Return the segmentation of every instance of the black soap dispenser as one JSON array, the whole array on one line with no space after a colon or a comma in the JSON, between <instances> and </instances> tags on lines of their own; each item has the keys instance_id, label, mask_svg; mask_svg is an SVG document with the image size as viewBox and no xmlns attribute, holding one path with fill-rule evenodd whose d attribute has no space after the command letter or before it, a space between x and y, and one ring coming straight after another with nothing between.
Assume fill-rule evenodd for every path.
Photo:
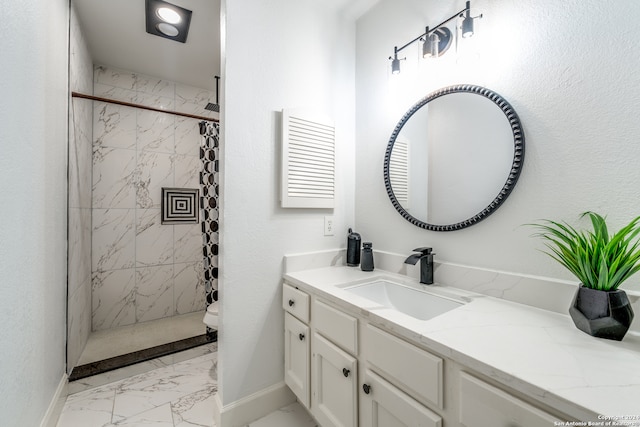
<instances>
[{"instance_id":1,"label":"black soap dispenser","mask_svg":"<svg viewBox=\"0 0 640 427\"><path fill-rule=\"evenodd\" d=\"M364 271L374 271L374 263L372 249L372 242L363 242L361 270Z\"/></svg>"},{"instance_id":2,"label":"black soap dispenser","mask_svg":"<svg viewBox=\"0 0 640 427\"><path fill-rule=\"evenodd\" d=\"M347 265L353 267L357 267L360 263L361 239L360 234L353 232L351 228L349 228L348 231L347 258Z\"/></svg>"}]
</instances>

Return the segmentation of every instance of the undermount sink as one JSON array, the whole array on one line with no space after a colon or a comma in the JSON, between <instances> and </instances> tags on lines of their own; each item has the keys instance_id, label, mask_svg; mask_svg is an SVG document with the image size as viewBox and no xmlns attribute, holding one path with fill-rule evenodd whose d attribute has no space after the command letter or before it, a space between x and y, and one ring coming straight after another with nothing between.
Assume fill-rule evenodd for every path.
<instances>
[{"instance_id":1,"label":"undermount sink","mask_svg":"<svg viewBox=\"0 0 640 427\"><path fill-rule=\"evenodd\" d=\"M379 304L387 308L393 309L420 320L428 320L442 314L459 307L463 305L463 303L422 291L421 290L385 280L378 280L373 282L346 287L345 290Z\"/></svg>"}]
</instances>

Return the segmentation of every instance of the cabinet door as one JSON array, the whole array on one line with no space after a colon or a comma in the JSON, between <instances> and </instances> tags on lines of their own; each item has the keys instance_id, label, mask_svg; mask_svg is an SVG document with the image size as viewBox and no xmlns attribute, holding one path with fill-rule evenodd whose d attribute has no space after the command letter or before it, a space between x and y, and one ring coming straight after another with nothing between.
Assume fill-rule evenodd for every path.
<instances>
[{"instance_id":1,"label":"cabinet door","mask_svg":"<svg viewBox=\"0 0 640 427\"><path fill-rule=\"evenodd\" d=\"M314 332L313 351L312 394L312 411L320 425L324 427L357 427L357 360L333 344L317 333Z\"/></svg>"},{"instance_id":2,"label":"cabinet door","mask_svg":"<svg viewBox=\"0 0 640 427\"><path fill-rule=\"evenodd\" d=\"M373 427L442 427L442 418L434 413L370 370L366 370L364 377L364 382L360 391L360 418L362 426Z\"/></svg>"},{"instance_id":3,"label":"cabinet door","mask_svg":"<svg viewBox=\"0 0 640 427\"><path fill-rule=\"evenodd\" d=\"M557 425L560 420L543 411L528 404L505 392L463 372L460 377L460 419L461 425L468 427L546 427Z\"/></svg>"},{"instance_id":4,"label":"cabinet door","mask_svg":"<svg viewBox=\"0 0 640 427\"><path fill-rule=\"evenodd\" d=\"M290 388L304 406L309 407L310 393L310 366L309 351L310 347L309 342L309 327L288 313L285 313L285 382Z\"/></svg>"}]
</instances>

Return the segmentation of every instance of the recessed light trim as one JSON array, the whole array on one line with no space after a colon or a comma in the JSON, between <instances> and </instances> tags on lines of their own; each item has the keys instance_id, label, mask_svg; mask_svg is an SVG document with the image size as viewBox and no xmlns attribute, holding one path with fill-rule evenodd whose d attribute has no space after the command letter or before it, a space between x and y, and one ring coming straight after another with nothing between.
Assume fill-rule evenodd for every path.
<instances>
[{"instance_id":1,"label":"recessed light trim","mask_svg":"<svg viewBox=\"0 0 640 427\"><path fill-rule=\"evenodd\" d=\"M177 24L181 22L181 17L179 13L172 9L167 7L161 7L156 10L156 14L157 14L159 18L170 24Z\"/></svg>"},{"instance_id":2,"label":"recessed light trim","mask_svg":"<svg viewBox=\"0 0 640 427\"><path fill-rule=\"evenodd\" d=\"M146 30L147 33L179 42L186 43L192 12L191 11L162 0L145 0ZM176 16L180 17L177 23Z\"/></svg>"}]
</instances>

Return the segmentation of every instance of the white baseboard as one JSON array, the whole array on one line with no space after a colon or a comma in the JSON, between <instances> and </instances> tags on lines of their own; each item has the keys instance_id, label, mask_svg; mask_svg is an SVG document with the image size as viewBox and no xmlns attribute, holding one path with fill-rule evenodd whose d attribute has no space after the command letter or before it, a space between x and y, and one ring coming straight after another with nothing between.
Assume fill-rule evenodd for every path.
<instances>
[{"instance_id":1,"label":"white baseboard","mask_svg":"<svg viewBox=\"0 0 640 427\"><path fill-rule=\"evenodd\" d=\"M68 375L64 373L53 397L46 412L44 417L40 423L40 427L56 427L57 423L65 403L67 395L68 379Z\"/></svg>"},{"instance_id":2,"label":"white baseboard","mask_svg":"<svg viewBox=\"0 0 640 427\"><path fill-rule=\"evenodd\" d=\"M249 423L295 401L295 396L283 381L274 385L227 405L223 406L218 394L214 398L214 417L217 427L234 427L245 426Z\"/></svg>"}]
</instances>

